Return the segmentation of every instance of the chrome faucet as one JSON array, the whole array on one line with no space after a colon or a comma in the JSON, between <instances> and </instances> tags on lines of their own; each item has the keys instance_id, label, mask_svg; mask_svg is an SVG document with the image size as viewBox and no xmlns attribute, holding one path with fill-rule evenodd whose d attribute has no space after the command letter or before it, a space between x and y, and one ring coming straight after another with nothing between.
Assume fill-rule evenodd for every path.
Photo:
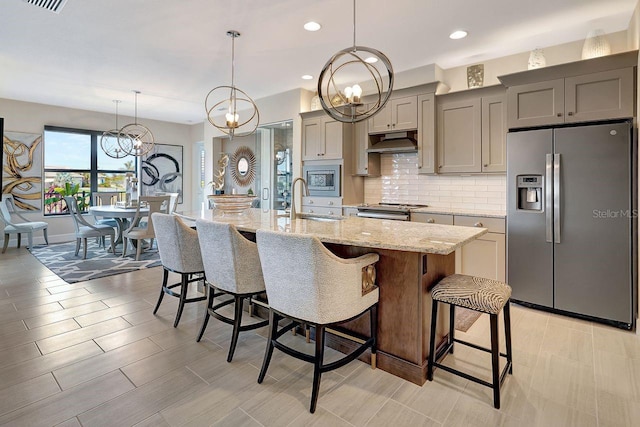
<instances>
[{"instance_id":1,"label":"chrome faucet","mask_svg":"<svg viewBox=\"0 0 640 427\"><path fill-rule=\"evenodd\" d=\"M307 183L305 179L301 177L297 177L293 182L291 188L291 197L290 218L291 222L296 219L295 203L295 186L298 181L302 181L303 191L304 191L303 196L309 196L309 192Z\"/></svg>"}]
</instances>

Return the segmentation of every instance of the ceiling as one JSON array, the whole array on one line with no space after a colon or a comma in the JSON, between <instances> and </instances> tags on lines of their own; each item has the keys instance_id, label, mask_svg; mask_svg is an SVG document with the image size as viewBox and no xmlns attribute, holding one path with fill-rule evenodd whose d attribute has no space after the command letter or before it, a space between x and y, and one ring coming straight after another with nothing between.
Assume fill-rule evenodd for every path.
<instances>
[{"instance_id":1,"label":"ceiling","mask_svg":"<svg viewBox=\"0 0 640 427\"><path fill-rule=\"evenodd\" d=\"M225 35L228 29L238 30L242 35L236 41L235 83L255 99L301 87L314 91L319 72L332 54L352 44L353 30L352 1L342 0L68 0L59 15L19 0L1 0L0 8L0 98L5 98L110 113L115 111L113 99L121 99L120 114L134 116L134 90L139 90L138 117L180 123L199 123L205 119L204 98L214 86L231 84L231 39ZM397 72L434 63L445 69L548 46L584 39L589 30L599 28L608 33L626 30L637 0L480 0L359 0L357 4L357 44L379 49L388 56ZM463 40L449 40L448 35L455 29L465 29L470 35ZM306 32L302 25L311 19L323 25L319 32ZM301 80L303 74L314 75L314 80Z\"/></svg>"}]
</instances>

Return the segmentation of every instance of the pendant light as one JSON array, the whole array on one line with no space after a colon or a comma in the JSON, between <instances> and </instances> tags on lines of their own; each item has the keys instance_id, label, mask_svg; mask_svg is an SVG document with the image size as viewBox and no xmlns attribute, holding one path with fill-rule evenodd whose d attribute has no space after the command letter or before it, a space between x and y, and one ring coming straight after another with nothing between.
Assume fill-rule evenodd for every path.
<instances>
[{"instance_id":1,"label":"pendant light","mask_svg":"<svg viewBox=\"0 0 640 427\"><path fill-rule=\"evenodd\" d=\"M325 65L319 76L317 89L320 103L325 112L337 121L348 123L360 122L371 117L380 111L388 101L392 91L394 80L394 75L392 66L387 56L378 50L356 45L356 0L353 0L353 46L344 49L333 55ZM355 73L373 85L375 92L371 97L371 102L366 106L362 101L362 88L358 82L350 80ZM344 77L340 78L339 71Z\"/></svg>"},{"instance_id":2,"label":"pendant light","mask_svg":"<svg viewBox=\"0 0 640 427\"><path fill-rule=\"evenodd\" d=\"M232 138L236 135L249 135L255 132L259 123L259 111L254 101L246 93L235 86L234 74L235 52L235 39L240 36L239 31L231 30L226 33L232 40L231 81L231 85L217 86L208 93L205 99L205 108L209 122L215 127ZM224 115L220 112L227 111Z\"/></svg>"},{"instance_id":3,"label":"pendant light","mask_svg":"<svg viewBox=\"0 0 640 427\"><path fill-rule=\"evenodd\" d=\"M118 143L120 144L122 150L127 152L130 155L139 157L148 154L154 147L154 138L152 133L149 128L137 122L137 97L141 92L137 90L133 90L135 97L135 110L134 123L123 126L119 131Z\"/></svg>"},{"instance_id":4,"label":"pendant light","mask_svg":"<svg viewBox=\"0 0 640 427\"><path fill-rule=\"evenodd\" d=\"M116 106L115 121L115 128L103 133L100 140L100 145L104 153L110 157L118 159L123 158L129 155L129 149L125 150L120 147L129 147L132 143L130 138L120 134L120 130L118 126L118 105L123 101L119 100L113 100Z\"/></svg>"}]
</instances>

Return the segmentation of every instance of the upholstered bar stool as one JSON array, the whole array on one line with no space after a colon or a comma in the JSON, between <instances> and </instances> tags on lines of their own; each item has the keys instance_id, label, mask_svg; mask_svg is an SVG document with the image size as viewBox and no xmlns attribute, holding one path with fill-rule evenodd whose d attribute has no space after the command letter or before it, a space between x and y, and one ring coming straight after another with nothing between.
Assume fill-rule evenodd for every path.
<instances>
[{"instance_id":1,"label":"upholstered bar stool","mask_svg":"<svg viewBox=\"0 0 640 427\"><path fill-rule=\"evenodd\" d=\"M204 270L198 240L197 232L186 225L176 216L156 212L151 215L151 220L156 231L156 237L157 245L163 267L163 282L161 291L153 314L157 313L165 293L175 297L179 298L179 305L174 323L174 327L178 326L185 304L205 300L206 296L187 298L188 284L202 280ZM180 274L181 282L169 285L168 280L169 272L174 272ZM180 286L180 293L175 292L173 288Z\"/></svg>"},{"instance_id":2,"label":"upholstered bar stool","mask_svg":"<svg viewBox=\"0 0 640 427\"><path fill-rule=\"evenodd\" d=\"M374 265L380 257L373 253L350 259L343 259L330 252L316 237L257 230L257 242L269 303L269 335L263 363L257 383L263 383L275 347L289 355L314 364L314 374L310 407L310 413L315 412L320 386L321 374L343 366L371 347L371 367L375 367L377 323L377 310L379 291L375 283ZM315 355L303 353L285 345L277 340L288 331L303 323L315 327ZM325 332L337 333L344 338L350 338L359 344L352 352L331 363L324 364L324 344ZM336 325L356 318L368 312L370 316L370 337L361 337ZM279 321L285 318L291 319L290 323L279 328Z\"/></svg>"},{"instance_id":3,"label":"upholstered bar stool","mask_svg":"<svg viewBox=\"0 0 640 427\"><path fill-rule=\"evenodd\" d=\"M227 363L232 361L240 332L256 329L268 325L268 320L242 325L242 318L244 301L248 299L251 310L252 298L265 293L265 286L256 244L242 236L233 225L198 219L196 225L206 278L209 288L207 309L197 341L201 340L207 326L210 316L229 324L233 325L231 342L227 358ZM234 303L234 318L219 313L218 309ZM225 294L230 295L234 298L214 304L214 298Z\"/></svg>"},{"instance_id":4,"label":"upholstered bar stool","mask_svg":"<svg viewBox=\"0 0 640 427\"><path fill-rule=\"evenodd\" d=\"M454 274L443 279L432 288L431 295L433 300L431 326L430 349L428 360L427 380L432 381L433 377L434 367L438 367L449 372L493 389L495 409L500 409L500 388L505 378L507 373L512 374L512 362L510 312L509 302L511 294L511 288L503 282L480 277L458 274ZM453 353L454 341L492 354L492 383L439 363L449 353ZM459 306L489 314L490 318L491 344L490 349L455 338L455 306ZM438 305L439 301L450 305L450 319L449 332L447 344L440 354L435 355L435 342ZM498 315L502 309L504 316L506 354L499 352L498 321ZM507 362L501 373L499 369L499 356L506 357Z\"/></svg>"}]
</instances>

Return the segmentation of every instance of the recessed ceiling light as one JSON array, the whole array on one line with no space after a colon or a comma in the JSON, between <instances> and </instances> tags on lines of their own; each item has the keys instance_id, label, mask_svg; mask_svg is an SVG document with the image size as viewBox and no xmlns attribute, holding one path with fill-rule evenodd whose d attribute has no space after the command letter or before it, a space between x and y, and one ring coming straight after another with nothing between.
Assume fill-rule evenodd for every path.
<instances>
[{"instance_id":1,"label":"recessed ceiling light","mask_svg":"<svg viewBox=\"0 0 640 427\"><path fill-rule=\"evenodd\" d=\"M317 31L321 29L321 25L319 23L312 21L311 21L304 24L304 29L308 31L313 32Z\"/></svg>"},{"instance_id":2,"label":"recessed ceiling light","mask_svg":"<svg viewBox=\"0 0 640 427\"><path fill-rule=\"evenodd\" d=\"M461 39L467 36L468 33L466 31L462 30L456 30L449 35L449 38L454 39L454 40Z\"/></svg>"},{"instance_id":3,"label":"recessed ceiling light","mask_svg":"<svg viewBox=\"0 0 640 427\"><path fill-rule=\"evenodd\" d=\"M364 60L364 62L372 64L378 62L378 58L374 57L369 57Z\"/></svg>"},{"instance_id":4,"label":"recessed ceiling light","mask_svg":"<svg viewBox=\"0 0 640 427\"><path fill-rule=\"evenodd\" d=\"M309 80L313 79L313 76L309 75L304 75L300 77L305 80Z\"/></svg>"}]
</instances>

